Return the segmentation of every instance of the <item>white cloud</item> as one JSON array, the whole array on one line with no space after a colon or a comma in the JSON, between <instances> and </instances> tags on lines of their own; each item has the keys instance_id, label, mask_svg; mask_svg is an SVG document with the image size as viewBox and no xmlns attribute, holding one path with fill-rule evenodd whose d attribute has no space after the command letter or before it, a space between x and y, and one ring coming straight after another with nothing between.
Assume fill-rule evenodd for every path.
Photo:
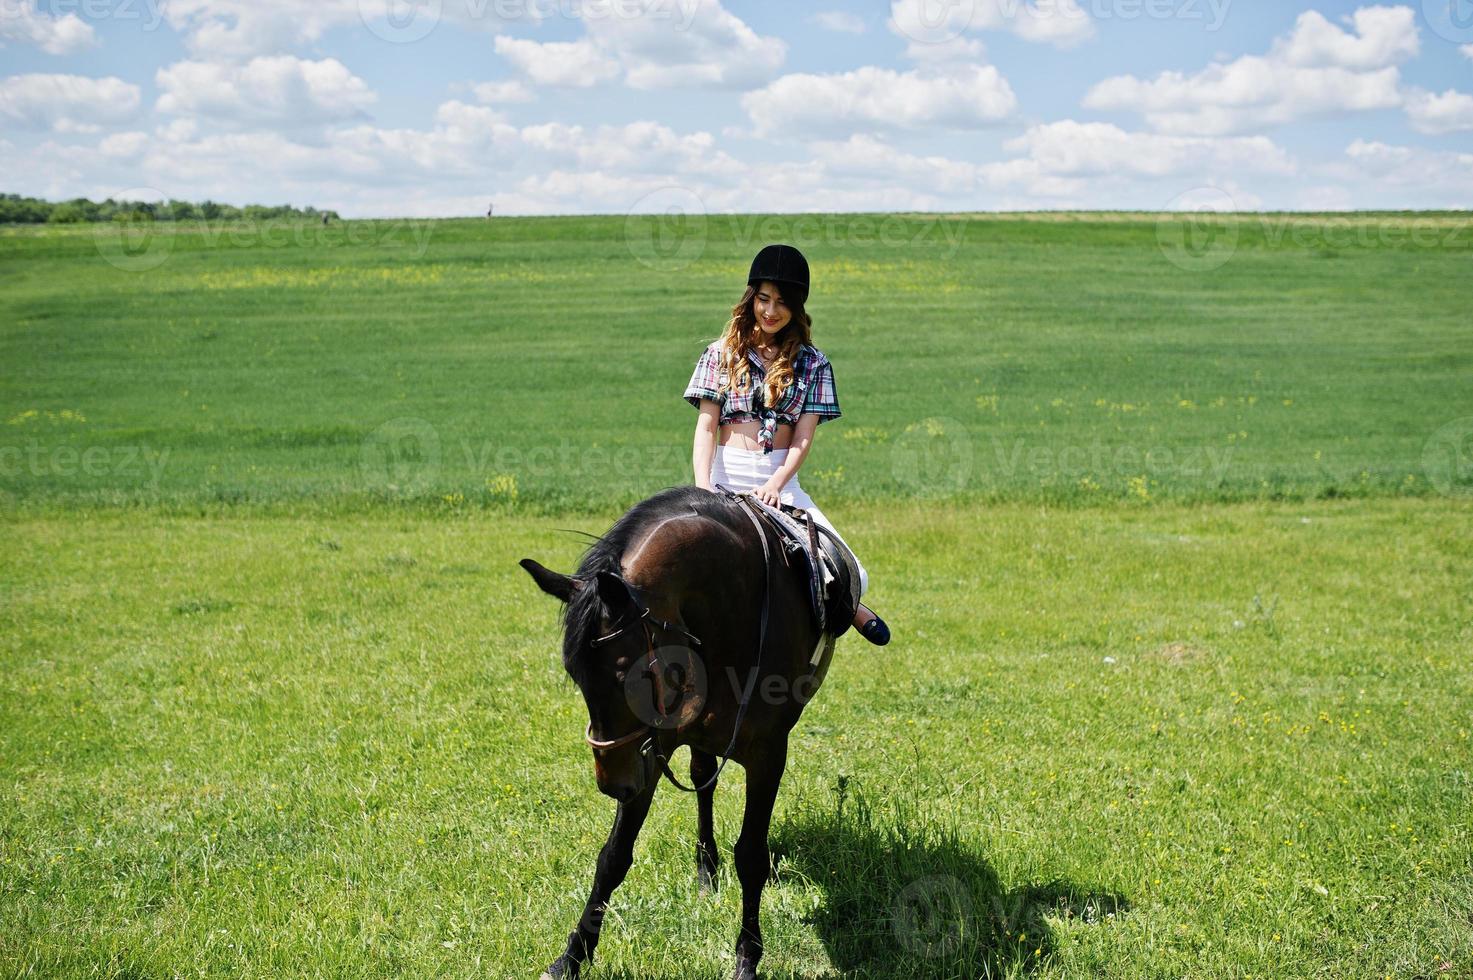
<instances>
[{"instance_id":1,"label":"white cloud","mask_svg":"<svg viewBox=\"0 0 1473 980\"><path fill-rule=\"evenodd\" d=\"M474 106L455 100L441 104L436 110L435 119L451 136L459 141L472 142L483 135L493 136L499 132L505 132L507 125L506 117L501 113L483 106Z\"/></svg>"},{"instance_id":2,"label":"white cloud","mask_svg":"<svg viewBox=\"0 0 1473 980\"><path fill-rule=\"evenodd\" d=\"M199 131L199 125L196 119L190 117L174 118L158 125L155 130L160 139L175 142L182 142L195 139Z\"/></svg>"},{"instance_id":3,"label":"white cloud","mask_svg":"<svg viewBox=\"0 0 1473 980\"><path fill-rule=\"evenodd\" d=\"M979 165L938 155L919 156L902 151L872 136L857 134L844 141L818 141L808 145L811 158L824 164L825 173L837 178L853 177L882 184L900 184L948 194L964 194L976 191L981 173Z\"/></svg>"},{"instance_id":4,"label":"white cloud","mask_svg":"<svg viewBox=\"0 0 1473 980\"><path fill-rule=\"evenodd\" d=\"M365 124L330 129L308 143L274 132L195 132L175 121L152 132L120 134L95 146L47 144L24 151L22 169L29 177L17 191L63 198L130 184L158 187L169 198L308 203L356 215L484 214L487 201L495 201L497 213L624 213L654 192L679 187L708 211L939 210L950 203L936 185L937 174L954 173L951 185L964 194L971 164L919 158L860 140L849 147L878 155L908 175L901 180L860 173L853 167L830 171L822 161L770 161L756 168L723 152L710 132L678 132L652 121L590 127L551 123L522 127L508 125L493 108L452 101L439 106L428 129L384 129ZM822 156L838 164L845 150L829 146Z\"/></svg>"},{"instance_id":5,"label":"white cloud","mask_svg":"<svg viewBox=\"0 0 1473 980\"><path fill-rule=\"evenodd\" d=\"M1412 159L1413 149L1406 147L1393 146L1377 141L1370 141L1357 139L1347 147L1346 154L1351 160L1368 172L1380 175L1386 175L1398 168L1406 165Z\"/></svg>"},{"instance_id":6,"label":"white cloud","mask_svg":"<svg viewBox=\"0 0 1473 980\"><path fill-rule=\"evenodd\" d=\"M1335 188L1334 194L1312 192L1292 160L1268 138L1205 138L1129 132L1107 125L1062 121L1037 127L1006 144L1014 160L987 162L914 151L867 134L810 143L800 159L761 159L759 166L724 153L710 132L677 132L654 120L594 127L551 123L514 127L495 108L452 100L439 105L425 129L385 129L366 124L327 128L309 141L274 132L198 130L190 116L151 130L115 133L92 144L76 140L17 149L0 143L0 164L23 177L13 189L55 198L103 195L126 186L152 186L169 198L308 203L358 216L484 214L490 200L499 214L624 213L645 203L646 195L673 187L708 212L939 211L1051 207L1162 207L1183 189L1209 187L1228 192L1239 208L1316 206L1457 207L1473 199L1473 154L1440 154L1362 141L1339 159L1338 169L1316 166L1309 174L1315 187Z\"/></svg>"},{"instance_id":7,"label":"white cloud","mask_svg":"<svg viewBox=\"0 0 1473 980\"><path fill-rule=\"evenodd\" d=\"M1154 177L1219 169L1242 169L1265 173L1289 174L1295 169L1292 159L1267 137L1239 137L1233 138L1187 137L1127 131L1106 123L1084 123L1068 120L1031 127L1025 134L1006 141L1005 148L1011 151L1024 151L1048 173L1091 176L1122 172Z\"/></svg>"},{"instance_id":8,"label":"white cloud","mask_svg":"<svg viewBox=\"0 0 1473 980\"><path fill-rule=\"evenodd\" d=\"M1266 137L1189 137L1126 131L1109 124L1066 120L1033 127L1005 144L1005 149L1025 155L1006 161L981 165L981 175L994 187L1020 186L1031 194L1044 197L1077 196L1093 190L1095 207L1107 206L1115 193L1108 188L1137 183L1148 187L1167 178L1185 177L1220 184L1244 173L1278 176L1292 176L1297 166L1283 150Z\"/></svg>"},{"instance_id":9,"label":"white cloud","mask_svg":"<svg viewBox=\"0 0 1473 980\"><path fill-rule=\"evenodd\" d=\"M186 47L197 56L214 59L227 58L245 59L260 54L273 53L317 40L331 27L359 19L355 0L170 0L162 9L167 22L184 36Z\"/></svg>"},{"instance_id":10,"label":"white cloud","mask_svg":"<svg viewBox=\"0 0 1473 980\"><path fill-rule=\"evenodd\" d=\"M97 44L93 28L74 13L67 13L59 17L50 17L31 5L30 0L9 0L0 4L0 41L13 41L36 46L47 53L55 55L69 54Z\"/></svg>"},{"instance_id":11,"label":"white cloud","mask_svg":"<svg viewBox=\"0 0 1473 980\"><path fill-rule=\"evenodd\" d=\"M1341 178L1362 180L1372 193L1381 195L1399 207L1421 206L1454 209L1466 209L1473 205L1473 153L1439 151L1391 145L1379 141L1358 139L1352 142L1344 153L1349 164L1342 169L1330 168ZM1357 202L1360 207L1369 207L1363 195Z\"/></svg>"},{"instance_id":12,"label":"white cloud","mask_svg":"<svg viewBox=\"0 0 1473 980\"><path fill-rule=\"evenodd\" d=\"M924 44L913 42L906 48L906 56L916 62L943 67L949 63L970 61L981 62L985 56L985 48L980 40L963 36Z\"/></svg>"},{"instance_id":13,"label":"white cloud","mask_svg":"<svg viewBox=\"0 0 1473 980\"><path fill-rule=\"evenodd\" d=\"M1460 46L1460 52L1468 59L1473 60L1473 44Z\"/></svg>"},{"instance_id":14,"label":"white cloud","mask_svg":"<svg viewBox=\"0 0 1473 980\"><path fill-rule=\"evenodd\" d=\"M659 123L644 121L620 126L602 126L592 129L555 123L526 127L521 132L522 142L555 166L569 168L580 174L672 182L689 183L692 177L715 178L718 183L739 177L746 167L716 148L710 133L678 134Z\"/></svg>"},{"instance_id":15,"label":"white cloud","mask_svg":"<svg viewBox=\"0 0 1473 980\"><path fill-rule=\"evenodd\" d=\"M129 131L111 134L101 140L98 148L104 156L123 159L131 159L140 156L149 143L150 137L145 132Z\"/></svg>"},{"instance_id":16,"label":"white cloud","mask_svg":"<svg viewBox=\"0 0 1473 980\"><path fill-rule=\"evenodd\" d=\"M864 20L850 12L835 10L819 11L810 17L811 21L826 30L838 33L845 33L858 35L866 32L866 26Z\"/></svg>"},{"instance_id":17,"label":"white cloud","mask_svg":"<svg viewBox=\"0 0 1473 980\"><path fill-rule=\"evenodd\" d=\"M435 126L429 130L389 130L364 125L330 132L327 145L385 179L416 181L439 177L479 179L488 190L504 187L510 174L548 172L559 169L590 174L636 176L669 182L694 175L726 180L742 173L744 166L716 147L714 138L707 132L681 134L658 122L645 121L589 127L552 122L519 127L508 124L501 114L485 107L453 101L442 104L435 113Z\"/></svg>"},{"instance_id":18,"label":"white cloud","mask_svg":"<svg viewBox=\"0 0 1473 980\"><path fill-rule=\"evenodd\" d=\"M1316 11L1310 10L1300 15L1290 36L1275 43L1273 55L1287 64L1302 67L1336 67L1360 71L1373 70L1400 63L1416 56L1419 51L1419 39L1415 12L1410 6L1358 8L1349 18L1353 33L1336 26Z\"/></svg>"},{"instance_id":19,"label":"white cloud","mask_svg":"<svg viewBox=\"0 0 1473 980\"><path fill-rule=\"evenodd\" d=\"M1408 7L1359 9L1351 18L1354 34L1335 26L1313 10L1300 15L1290 36L1278 40L1267 56L1245 56L1229 63L1213 65L1193 75L1167 71L1148 81L1127 75L1109 78L1092 87L1083 101L1087 108L1141 112L1151 127L1166 133L1220 135L1249 132L1310 117L1399 107L1402 101L1398 63L1417 54L1418 38L1414 12Z\"/></svg>"},{"instance_id":20,"label":"white cloud","mask_svg":"<svg viewBox=\"0 0 1473 980\"><path fill-rule=\"evenodd\" d=\"M136 114L142 101L139 87L115 77L94 78L63 74L23 74L0 80L0 115L26 127L64 132L87 132L128 120Z\"/></svg>"},{"instance_id":21,"label":"white cloud","mask_svg":"<svg viewBox=\"0 0 1473 980\"><path fill-rule=\"evenodd\" d=\"M538 42L501 35L495 38L494 46L497 53L508 60L536 84L569 87L589 87L616 78L619 72L619 64L587 39L571 42Z\"/></svg>"},{"instance_id":22,"label":"white cloud","mask_svg":"<svg viewBox=\"0 0 1473 980\"><path fill-rule=\"evenodd\" d=\"M590 36L619 60L626 70L626 83L637 90L691 86L714 88L746 88L766 82L778 72L786 59L787 45L781 38L757 35L746 23L725 9L718 0L684 0L684 4L661 0L638 0L646 11L641 17L607 16L595 19L584 16Z\"/></svg>"},{"instance_id":23,"label":"white cloud","mask_svg":"<svg viewBox=\"0 0 1473 980\"><path fill-rule=\"evenodd\" d=\"M533 93L521 80L509 80L505 81L484 82L473 85L472 90L478 101L487 104L530 102L535 98Z\"/></svg>"},{"instance_id":24,"label":"white cloud","mask_svg":"<svg viewBox=\"0 0 1473 980\"><path fill-rule=\"evenodd\" d=\"M186 47L196 56L205 60L234 59L244 60L259 55L276 53L320 41L330 29L342 27L388 42L398 38L417 39L436 31L460 26L496 30L518 22L538 20L539 10L549 5L532 1L505 3L482 0L260 0L167 0L161 11L169 24L184 35ZM140 4L145 8L156 8L158 0Z\"/></svg>"},{"instance_id":25,"label":"white cloud","mask_svg":"<svg viewBox=\"0 0 1473 980\"><path fill-rule=\"evenodd\" d=\"M252 124L269 123L299 125L345 120L360 115L377 99L366 83L334 58L311 62L288 55L257 57L244 64L183 61L159 70L155 80L162 93L156 106L160 112L201 117L211 121Z\"/></svg>"},{"instance_id":26,"label":"white cloud","mask_svg":"<svg viewBox=\"0 0 1473 980\"><path fill-rule=\"evenodd\" d=\"M226 191L229 196L250 193L253 200L280 200L284 195L271 193L266 189L293 180L312 185L340 177L354 182L379 173L378 162L347 147L301 144L275 132L242 132L207 135L192 141L152 145L143 162L143 168L160 186L168 187L170 196L207 197ZM248 181L240 172L242 160L254 161Z\"/></svg>"},{"instance_id":27,"label":"white cloud","mask_svg":"<svg viewBox=\"0 0 1473 980\"><path fill-rule=\"evenodd\" d=\"M925 59L924 47L945 42L968 33L987 31L1007 32L1029 41L1068 48L1094 36L1094 23L1087 11L1074 0L918 0L893 0L888 26L892 33L909 41L907 55Z\"/></svg>"},{"instance_id":28,"label":"white cloud","mask_svg":"<svg viewBox=\"0 0 1473 980\"><path fill-rule=\"evenodd\" d=\"M1349 211L1355 209L1354 197L1350 190L1342 186L1319 185L1303 190L1296 203L1296 209L1320 212L1327 211Z\"/></svg>"},{"instance_id":29,"label":"white cloud","mask_svg":"<svg viewBox=\"0 0 1473 980\"><path fill-rule=\"evenodd\" d=\"M762 89L743 95L742 104L759 134L767 136L844 136L857 132L909 129L973 129L993 125L1012 117L1018 102L1006 80L991 65L961 65L944 72L897 71L870 66L843 73L827 75L795 74L783 76Z\"/></svg>"},{"instance_id":30,"label":"white cloud","mask_svg":"<svg viewBox=\"0 0 1473 980\"><path fill-rule=\"evenodd\" d=\"M434 126L431 130L387 129L363 125L334 130L327 137L331 150L367 176L367 181L378 187L394 186L431 177L451 181L481 176L489 183L497 183L497 174L511 171L517 164L517 154L520 148L520 132L493 110L452 100L436 108Z\"/></svg>"},{"instance_id":31,"label":"white cloud","mask_svg":"<svg viewBox=\"0 0 1473 980\"><path fill-rule=\"evenodd\" d=\"M1169 71L1148 82L1126 76L1107 79L1090 90L1083 103L1087 108L1142 112L1149 125L1163 132L1221 135L1254 131L1313 116L1399 107L1399 71L1394 67L1364 74L1340 69L1297 69L1257 57L1244 57L1230 64L1211 67L1192 77Z\"/></svg>"},{"instance_id":32,"label":"white cloud","mask_svg":"<svg viewBox=\"0 0 1473 980\"><path fill-rule=\"evenodd\" d=\"M644 90L692 86L707 88L748 88L770 79L781 67L787 53L787 43L776 37L759 36L717 0L587 0L580 9L586 36L571 42L539 42L498 35L494 48L538 84L585 87L620 76L629 87Z\"/></svg>"},{"instance_id":33,"label":"white cloud","mask_svg":"<svg viewBox=\"0 0 1473 980\"><path fill-rule=\"evenodd\" d=\"M1450 89L1439 95L1419 89L1412 89L1407 93L1406 110L1410 124L1416 132L1432 135L1439 135L1473 130L1473 95Z\"/></svg>"}]
</instances>

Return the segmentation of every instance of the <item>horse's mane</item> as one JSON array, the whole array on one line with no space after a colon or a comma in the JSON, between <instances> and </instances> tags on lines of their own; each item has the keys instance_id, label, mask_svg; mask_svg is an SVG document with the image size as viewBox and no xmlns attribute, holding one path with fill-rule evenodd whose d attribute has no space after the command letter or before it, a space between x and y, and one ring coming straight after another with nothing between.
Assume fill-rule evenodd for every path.
<instances>
[{"instance_id":1,"label":"horse's mane","mask_svg":"<svg viewBox=\"0 0 1473 980\"><path fill-rule=\"evenodd\" d=\"M648 526L682 513L708 517L730 526L731 504L725 497L691 485L667 488L635 504L603 536L597 536L582 555L575 576L587 582L586 587L576 590L562 610L562 624L564 632L564 662L570 669L576 666L577 654L584 649L599 629L602 604L594 580L598 572L606 570L620 575L622 556L629 545Z\"/></svg>"}]
</instances>

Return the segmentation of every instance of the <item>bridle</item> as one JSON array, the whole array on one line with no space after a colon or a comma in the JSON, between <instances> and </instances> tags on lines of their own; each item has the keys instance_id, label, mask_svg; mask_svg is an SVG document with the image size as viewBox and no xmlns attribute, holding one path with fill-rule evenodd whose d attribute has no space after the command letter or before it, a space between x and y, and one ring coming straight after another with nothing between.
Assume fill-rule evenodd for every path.
<instances>
[{"instance_id":1,"label":"bridle","mask_svg":"<svg viewBox=\"0 0 1473 980\"><path fill-rule=\"evenodd\" d=\"M770 551L763 522L753 510L746 493L736 493L718 483L717 488L737 501L752 522L762 546L765 578L760 620L757 667L741 696L731 737L715 773L700 786L687 787L671 771L668 758L657 750L655 727L649 724L617 738L605 740L594 738L591 720L585 731L585 741L598 752L617 749L644 738L639 753L643 760L653 759L668 780L679 789L686 792L700 792L714 785L725 766L736 743L752 692L760 676L767 631L771 585ZM641 626L646 638L646 656L650 658L652 666L658 667L653 627L680 632L696 647L702 646L700 639L681 626L653 616L650 607L635 600L640 609L636 615L620 623L611 632L590 641L590 646L599 646L620 636L637 623ZM656 669L653 673L656 686L656 703L662 716L665 712L662 671Z\"/></svg>"},{"instance_id":2,"label":"bridle","mask_svg":"<svg viewBox=\"0 0 1473 980\"><path fill-rule=\"evenodd\" d=\"M694 647L701 647L701 640L692 633L680 626L652 615L652 610L645 605L630 621L623 622L609 633L591 640L589 646L596 647L613 640L623 634L637 623L642 627L646 638L646 656L650 659L651 673L656 686L655 703L662 718L666 715L663 676L656 653L654 630L655 626L683 633ZM616 739L599 740L592 737L592 722L590 721L585 732L585 740L595 749L608 750L622 747L649 733L652 727L648 725ZM631 592L637 591L630 586Z\"/></svg>"}]
</instances>

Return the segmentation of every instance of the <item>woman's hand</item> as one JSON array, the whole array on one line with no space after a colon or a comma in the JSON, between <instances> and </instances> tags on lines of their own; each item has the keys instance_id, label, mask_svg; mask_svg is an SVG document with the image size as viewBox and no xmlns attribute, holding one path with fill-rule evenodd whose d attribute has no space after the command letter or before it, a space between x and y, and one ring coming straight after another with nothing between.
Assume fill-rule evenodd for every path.
<instances>
[{"instance_id":1,"label":"woman's hand","mask_svg":"<svg viewBox=\"0 0 1473 980\"><path fill-rule=\"evenodd\" d=\"M753 495L762 502L774 507L779 506L782 484L770 479L759 487L752 491Z\"/></svg>"}]
</instances>

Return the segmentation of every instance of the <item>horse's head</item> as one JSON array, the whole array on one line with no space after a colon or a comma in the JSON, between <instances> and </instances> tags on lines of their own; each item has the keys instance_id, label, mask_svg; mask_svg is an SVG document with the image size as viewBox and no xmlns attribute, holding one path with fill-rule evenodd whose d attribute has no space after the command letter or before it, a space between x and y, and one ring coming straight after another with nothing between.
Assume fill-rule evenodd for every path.
<instances>
[{"instance_id":1,"label":"horse's head","mask_svg":"<svg viewBox=\"0 0 1473 980\"><path fill-rule=\"evenodd\" d=\"M652 755L641 752L651 727L639 718L626 695L628 672L639 664L647 652L648 637L639 620L641 608L626 582L614 572L602 571L589 578L562 575L527 557L519 562L543 591L565 602L563 666L580 689L589 712L588 739L593 750L596 780L600 791L623 803L637 795L656 777Z\"/></svg>"}]
</instances>

